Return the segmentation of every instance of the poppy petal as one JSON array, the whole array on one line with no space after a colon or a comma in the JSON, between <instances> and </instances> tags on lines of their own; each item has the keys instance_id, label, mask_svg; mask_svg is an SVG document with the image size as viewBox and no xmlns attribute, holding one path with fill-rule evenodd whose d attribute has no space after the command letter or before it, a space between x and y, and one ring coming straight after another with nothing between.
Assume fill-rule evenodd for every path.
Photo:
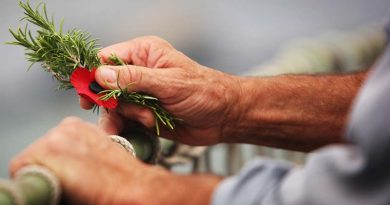
<instances>
[{"instance_id":1,"label":"poppy petal","mask_svg":"<svg viewBox=\"0 0 390 205\"><path fill-rule=\"evenodd\" d=\"M83 97L92 103L111 109L115 108L118 104L117 100L115 98L111 98L107 100L101 100L100 97L104 95L102 94L97 94L91 91L89 87L89 86L95 79L95 74L96 68L93 68L90 72L88 69L81 67L77 67L73 72L70 78L70 82L74 87L79 95Z\"/></svg>"}]
</instances>

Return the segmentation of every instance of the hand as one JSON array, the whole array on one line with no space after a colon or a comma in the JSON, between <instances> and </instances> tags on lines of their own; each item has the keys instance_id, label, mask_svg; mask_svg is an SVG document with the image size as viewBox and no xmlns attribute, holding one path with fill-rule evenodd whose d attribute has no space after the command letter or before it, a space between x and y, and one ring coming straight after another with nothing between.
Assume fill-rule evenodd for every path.
<instances>
[{"instance_id":1,"label":"hand","mask_svg":"<svg viewBox=\"0 0 390 205\"><path fill-rule=\"evenodd\" d=\"M150 166L142 163L133 157L119 145L111 141L103 132L93 125L82 121L76 118L68 118L29 147L12 161L10 167L11 176L24 165L37 164L47 167L58 177L68 204L92 204L96 205L107 204L190 204L186 202L197 204L204 204L209 202L213 190L220 179L210 176L180 176L172 174L162 168Z\"/></svg>"},{"instance_id":2,"label":"hand","mask_svg":"<svg viewBox=\"0 0 390 205\"><path fill-rule=\"evenodd\" d=\"M200 65L173 48L169 43L156 37L144 37L121 43L102 49L99 54L103 62L108 63L108 57L114 53L130 66L101 66L96 73L96 81L105 88L118 88L117 83L122 88L126 88L130 91L140 91L156 97L160 100L164 108L176 117L184 121L176 122L177 126L173 132L169 130L162 130L162 136L191 145L208 145L220 142L224 135L228 135L225 128L232 125L237 113L233 110L240 97L240 87L238 78ZM148 127L154 127L154 116L150 110L130 104L121 104L119 109L102 113L99 125L108 133L117 134L127 127L128 120L136 120ZM91 105L81 98L81 107L89 109Z\"/></svg>"}]
</instances>

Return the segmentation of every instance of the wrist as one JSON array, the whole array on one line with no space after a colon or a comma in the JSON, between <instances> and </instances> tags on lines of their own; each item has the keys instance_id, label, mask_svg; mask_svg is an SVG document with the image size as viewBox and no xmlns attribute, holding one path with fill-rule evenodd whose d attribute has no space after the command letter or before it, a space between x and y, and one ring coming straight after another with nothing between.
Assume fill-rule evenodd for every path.
<instances>
[{"instance_id":1,"label":"wrist","mask_svg":"<svg viewBox=\"0 0 390 205\"><path fill-rule=\"evenodd\" d=\"M302 118L303 112L300 108L305 107L305 103L296 98L298 92L304 92L298 86L290 85L288 76L280 76L276 77L243 77L239 78L240 86L241 90L239 99L236 104L232 116L234 116L227 127L223 141L227 143L243 143L256 144L266 146L305 151L308 150L305 143L301 149L299 142L295 136L304 132L306 128L305 119Z\"/></svg>"},{"instance_id":2,"label":"wrist","mask_svg":"<svg viewBox=\"0 0 390 205\"><path fill-rule=\"evenodd\" d=\"M261 98L258 94L262 86L258 84L261 82L254 83L252 77L240 77L236 76L235 79L236 86L231 86L238 88L234 90L236 98L236 100L232 102L226 120L221 141L227 143L234 143L243 142L242 139L247 133L251 128L248 124L249 118L252 118L258 114L252 109L257 107L252 104L259 101Z\"/></svg>"},{"instance_id":3,"label":"wrist","mask_svg":"<svg viewBox=\"0 0 390 205\"><path fill-rule=\"evenodd\" d=\"M291 98L288 93L289 89L282 85L284 80L282 75L278 79L265 77L239 77L240 95L232 111L232 116L222 141L228 143L245 143L284 148L290 149L289 140L289 136L286 135L286 128L291 121L297 121L294 112L292 112L286 108L286 104Z\"/></svg>"}]
</instances>

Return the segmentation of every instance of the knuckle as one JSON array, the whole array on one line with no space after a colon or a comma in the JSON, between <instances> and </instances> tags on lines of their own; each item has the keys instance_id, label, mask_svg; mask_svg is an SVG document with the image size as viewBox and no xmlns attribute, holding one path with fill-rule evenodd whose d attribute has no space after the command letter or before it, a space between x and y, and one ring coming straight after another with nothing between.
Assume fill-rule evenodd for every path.
<instances>
[{"instance_id":1,"label":"knuckle","mask_svg":"<svg viewBox=\"0 0 390 205\"><path fill-rule=\"evenodd\" d=\"M78 130L81 131L78 129L70 129L62 127L63 128L54 128L47 133L45 137L46 142L46 146L41 149L46 149L45 152L49 153L52 155L60 155L65 154L74 153L74 150L78 150L83 143L83 139L81 138L79 133Z\"/></svg>"},{"instance_id":2,"label":"knuckle","mask_svg":"<svg viewBox=\"0 0 390 205\"><path fill-rule=\"evenodd\" d=\"M163 42L165 40L157 36L153 35L147 35L149 36L145 36L144 38L151 41L159 42Z\"/></svg>"},{"instance_id":3,"label":"knuckle","mask_svg":"<svg viewBox=\"0 0 390 205\"><path fill-rule=\"evenodd\" d=\"M60 124L60 126L78 125L82 123L82 120L76 117L72 116L68 117L66 117Z\"/></svg>"},{"instance_id":4,"label":"knuckle","mask_svg":"<svg viewBox=\"0 0 390 205\"><path fill-rule=\"evenodd\" d=\"M59 147L65 147L63 146L70 144L67 142L71 141L75 140L73 139L75 138L71 137L73 135L67 135L65 134L59 129L54 128L47 133L45 137L47 141L48 147L50 151L56 153L60 150Z\"/></svg>"},{"instance_id":5,"label":"knuckle","mask_svg":"<svg viewBox=\"0 0 390 205\"><path fill-rule=\"evenodd\" d=\"M43 137L45 138L49 141L48 142L54 141L55 142L61 143L62 142L67 138L62 134L63 132L61 128L55 127L57 128L54 128L48 131L46 135Z\"/></svg>"},{"instance_id":6,"label":"knuckle","mask_svg":"<svg viewBox=\"0 0 390 205\"><path fill-rule=\"evenodd\" d=\"M168 41L164 39L154 35L151 35L147 36L141 37L141 39L152 43L155 44L159 45L160 46L167 47L171 48L172 46Z\"/></svg>"},{"instance_id":7,"label":"knuckle","mask_svg":"<svg viewBox=\"0 0 390 205\"><path fill-rule=\"evenodd\" d=\"M78 140L80 131L84 129L83 127L86 123L84 122L80 119L76 117L66 117L58 126L50 130L46 135L47 138L51 141L55 141L64 142L70 140Z\"/></svg>"}]
</instances>

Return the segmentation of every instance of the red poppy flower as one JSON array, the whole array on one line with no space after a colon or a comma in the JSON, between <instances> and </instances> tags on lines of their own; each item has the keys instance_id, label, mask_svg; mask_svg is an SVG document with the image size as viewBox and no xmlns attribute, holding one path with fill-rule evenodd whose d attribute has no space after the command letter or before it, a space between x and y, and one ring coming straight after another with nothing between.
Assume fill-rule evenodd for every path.
<instances>
[{"instance_id":1,"label":"red poppy flower","mask_svg":"<svg viewBox=\"0 0 390 205\"><path fill-rule=\"evenodd\" d=\"M118 104L117 100L115 98L111 98L107 100L103 100L100 98L104 95L102 94L98 94L99 92L105 90L97 84L95 80L95 76L96 68L93 68L90 72L87 68L79 67L75 69L71 75L70 80L71 83L74 87L79 95L83 97L92 103L111 109L115 108Z\"/></svg>"}]
</instances>

